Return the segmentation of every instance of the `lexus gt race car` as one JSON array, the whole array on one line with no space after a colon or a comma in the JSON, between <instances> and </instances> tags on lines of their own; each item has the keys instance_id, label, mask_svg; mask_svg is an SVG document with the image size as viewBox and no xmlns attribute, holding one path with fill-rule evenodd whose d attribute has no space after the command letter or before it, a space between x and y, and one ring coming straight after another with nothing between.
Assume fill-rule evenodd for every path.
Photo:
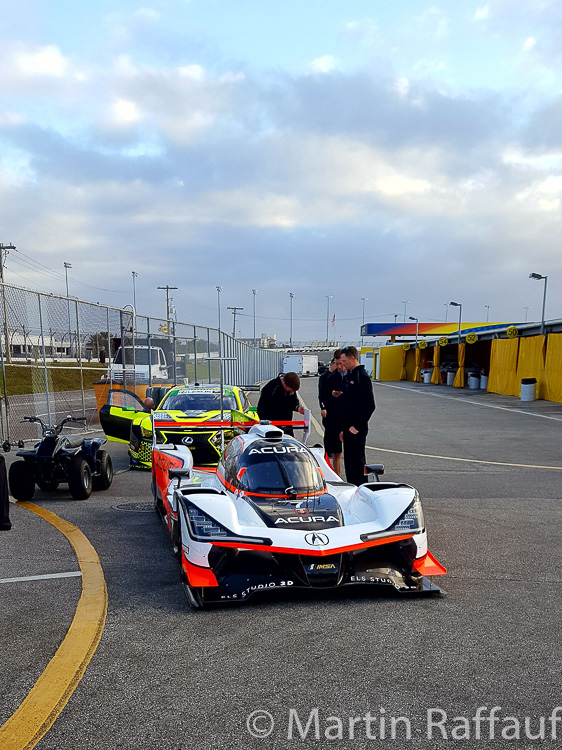
<instances>
[{"instance_id":1,"label":"lexus gt race car","mask_svg":"<svg viewBox=\"0 0 562 750\"><path fill-rule=\"evenodd\" d=\"M445 593L426 577L447 573L428 551L425 523L417 489L407 484L373 481L358 487L342 481L326 461L322 447L309 447L264 421L230 440L215 472L193 469L192 453L182 444L156 445L153 451L153 489L155 508L169 532L181 563L181 578L189 603L198 609L211 602L238 602L247 600L254 592L295 588L321 589L363 584L388 586L403 593L422 592ZM379 465L369 468L381 475L383 467Z\"/></svg>"},{"instance_id":2,"label":"lexus gt race car","mask_svg":"<svg viewBox=\"0 0 562 750\"><path fill-rule=\"evenodd\" d=\"M168 390L154 413L157 440L161 442L184 443L192 453L195 466L215 466L221 456L222 432L214 426L220 415L220 385L173 386ZM140 398L131 392L113 388L108 394L107 401L100 411L100 423L109 440L129 443L130 468L150 469L153 437L152 419ZM233 421L243 421L247 418L254 420L258 417L250 405L245 390L236 386L223 386L223 409L226 418L232 417ZM208 423L209 429L193 429L189 427L182 431L176 429L178 423L184 423L187 418L198 427ZM224 442L232 438L237 432L233 430L224 434Z\"/></svg>"}]
</instances>

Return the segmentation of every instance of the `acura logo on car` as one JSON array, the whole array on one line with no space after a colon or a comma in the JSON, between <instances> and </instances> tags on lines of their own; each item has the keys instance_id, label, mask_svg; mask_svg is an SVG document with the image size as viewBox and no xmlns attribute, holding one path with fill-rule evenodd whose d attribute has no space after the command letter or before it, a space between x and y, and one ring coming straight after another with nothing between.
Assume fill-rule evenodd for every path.
<instances>
[{"instance_id":1,"label":"acura logo on car","mask_svg":"<svg viewBox=\"0 0 562 750\"><path fill-rule=\"evenodd\" d=\"M189 436L187 436L182 439L182 443L185 445L189 446L189 445L193 444L193 437Z\"/></svg>"},{"instance_id":2,"label":"acura logo on car","mask_svg":"<svg viewBox=\"0 0 562 750\"><path fill-rule=\"evenodd\" d=\"M306 535L305 540L308 545L318 547L325 546L329 544L329 538L324 534L314 532Z\"/></svg>"}]
</instances>

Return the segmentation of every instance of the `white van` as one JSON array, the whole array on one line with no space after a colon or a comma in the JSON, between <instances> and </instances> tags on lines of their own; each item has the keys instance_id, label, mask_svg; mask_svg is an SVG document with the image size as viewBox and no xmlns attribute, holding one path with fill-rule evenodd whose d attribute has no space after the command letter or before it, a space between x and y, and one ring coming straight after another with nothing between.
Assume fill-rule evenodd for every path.
<instances>
[{"instance_id":1,"label":"white van","mask_svg":"<svg viewBox=\"0 0 562 750\"><path fill-rule=\"evenodd\" d=\"M105 379L115 382L123 382L130 383L134 380L143 381L167 379L170 377L169 368L164 350L160 347L150 347L150 364L149 360L149 350L147 346L135 346L134 351L132 346L118 347L113 361L108 368Z\"/></svg>"}]
</instances>

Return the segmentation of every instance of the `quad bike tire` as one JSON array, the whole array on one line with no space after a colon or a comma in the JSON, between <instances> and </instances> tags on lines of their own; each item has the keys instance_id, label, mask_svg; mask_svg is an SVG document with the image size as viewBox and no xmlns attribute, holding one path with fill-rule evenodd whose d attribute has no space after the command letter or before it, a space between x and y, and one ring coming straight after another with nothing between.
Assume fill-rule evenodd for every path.
<instances>
[{"instance_id":1,"label":"quad bike tire","mask_svg":"<svg viewBox=\"0 0 562 750\"><path fill-rule=\"evenodd\" d=\"M70 493L75 500L84 500L90 497L92 490L92 473L89 465L82 455L74 458L68 469L68 482Z\"/></svg>"},{"instance_id":2,"label":"quad bike tire","mask_svg":"<svg viewBox=\"0 0 562 750\"><path fill-rule=\"evenodd\" d=\"M100 474L92 477L92 487L94 491L100 491L107 490L112 484L114 474L111 456L107 451L99 449L97 453L97 459L100 465Z\"/></svg>"},{"instance_id":3,"label":"quad bike tire","mask_svg":"<svg viewBox=\"0 0 562 750\"><path fill-rule=\"evenodd\" d=\"M35 481L32 466L24 460L13 462L9 468L9 481L10 493L17 501L28 501L32 499L35 491Z\"/></svg>"}]
</instances>

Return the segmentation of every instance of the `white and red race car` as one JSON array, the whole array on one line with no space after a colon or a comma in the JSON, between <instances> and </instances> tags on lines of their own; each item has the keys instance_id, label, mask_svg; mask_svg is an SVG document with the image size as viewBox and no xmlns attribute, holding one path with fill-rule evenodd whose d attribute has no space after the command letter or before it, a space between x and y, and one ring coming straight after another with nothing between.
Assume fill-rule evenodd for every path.
<instances>
[{"instance_id":1,"label":"white and red race car","mask_svg":"<svg viewBox=\"0 0 562 750\"><path fill-rule=\"evenodd\" d=\"M210 602L242 602L256 592L294 588L323 589L353 585L389 586L403 593L445 593L427 577L447 573L428 551L426 529L418 490L407 484L378 481L383 466L369 467L378 479L358 487L342 481L326 461L322 447L309 447L269 423L259 423L230 441L216 470L194 470L191 451L181 444L154 445L152 456L154 507L164 520L180 560L182 580L189 603L197 609Z\"/></svg>"}]
</instances>

